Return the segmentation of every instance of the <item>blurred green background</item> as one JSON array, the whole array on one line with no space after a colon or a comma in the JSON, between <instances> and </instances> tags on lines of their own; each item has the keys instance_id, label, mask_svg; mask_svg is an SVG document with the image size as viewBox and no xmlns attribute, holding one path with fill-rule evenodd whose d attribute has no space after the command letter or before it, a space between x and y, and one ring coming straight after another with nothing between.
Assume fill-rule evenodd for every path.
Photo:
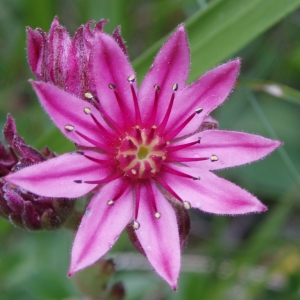
<instances>
[{"instance_id":1,"label":"blurred green background","mask_svg":"<svg viewBox=\"0 0 300 300\"><path fill-rule=\"evenodd\" d=\"M231 58L242 57L242 68L237 87L227 102L215 111L213 115L219 122L220 128L255 133L283 141L285 145L263 161L217 173L253 193L270 208L266 213L235 217L227 216L215 216L192 210L192 229L188 244L183 254L181 275L179 281L179 290L176 294L154 273L142 256L133 249L125 234L106 257L115 256L118 271L113 281L121 280L125 285L128 299L157 300L161 299L262 300L300 299L300 158L300 9L300 0L143 0L40 0L0 1L0 123L2 129L8 111L16 118L19 133L28 143L40 148L47 144L59 154L73 147L54 128L40 106L27 81L34 76L30 72L26 59L26 41L25 26L40 27L47 32L55 15L59 16L61 24L65 25L72 36L80 24L90 20L111 19L104 29L109 33L118 25L122 25L122 34L127 43L129 55L137 71L139 83L149 67L153 58L166 36L181 22L186 22L190 42L192 59L190 82L210 68ZM0 300L25 300L82 299L71 280L66 277L73 234L66 230L55 232L28 232L15 228L5 220L0 219Z\"/></svg>"}]
</instances>

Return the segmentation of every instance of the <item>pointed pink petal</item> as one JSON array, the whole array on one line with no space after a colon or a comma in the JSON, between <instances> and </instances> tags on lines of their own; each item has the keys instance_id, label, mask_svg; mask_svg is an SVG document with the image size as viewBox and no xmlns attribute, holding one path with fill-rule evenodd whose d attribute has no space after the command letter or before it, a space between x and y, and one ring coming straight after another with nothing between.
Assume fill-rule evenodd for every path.
<instances>
[{"instance_id":1,"label":"pointed pink petal","mask_svg":"<svg viewBox=\"0 0 300 300\"><path fill-rule=\"evenodd\" d=\"M39 80L41 79L42 55L44 46L43 41L43 39L39 32L35 30L33 30L29 27L27 27L27 49L28 61L32 72L36 75Z\"/></svg>"},{"instance_id":2,"label":"pointed pink petal","mask_svg":"<svg viewBox=\"0 0 300 300\"><path fill-rule=\"evenodd\" d=\"M163 46L157 55L149 71L141 85L138 95L140 106L143 108L142 113L142 117L144 120L148 119L153 108L155 95L154 85L157 84L160 88L157 114L155 126L160 124L166 112L173 92L172 87L174 83L178 83L178 89L176 95L185 87L190 67L190 54L188 42L184 25L180 25Z\"/></svg>"},{"instance_id":3,"label":"pointed pink petal","mask_svg":"<svg viewBox=\"0 0 300 300\"><path fill-rule=\"evenodd\" d=\"M106 141L96 125L93 121L90 115L84 112L84 108L89 108L98 121L105 127L107 127L98 111L90 104L48 83L31 81L34 88L42 105L53 121L65 136L74 142L80 145L90 147L93 145L75 133L76 130L94 140L105 143ZM65 128L66 125L74 126L74 130L70 131Z\"/></svg>"},{"instance_id":4,"label":"pointed pink petal","mask_svg":"<svg viewBox=\"0 0 300 300\"><path fill-rule=\"evenodd\" d=\"M193 132L199 128L204 118L227 98L234 86L239 71L240 63L240 59L235 60L219 66L209 71L196 81L188 86L177 95L166 131L171 130L177 125L181 123L196 111L194 110L198 108L204 109L201 113L196 115L193 119L179 134L179 137Z\"/></svg>"},{"instance_id":5,"label":"pointed pink petal","mask_svg":"<svg viewBox=\"0 0 300 300\"><path fill-rule=\"evenodd\" d=\"M149 261L159 275L167 281L172 288L176 289L177 285L177 280L179 275L180 265L180 245L178 228L175 213L171 205L158 190L155 184L152 184L152 186L158 211L162 216L158 219L154 217L155 211L154 211L149 198L149 194L144 186L141 189L141 196L137 222L138 221L140 224L140 228L136 230L136 234L142 246Z\"/></svg>"},{"instance_id":6,"label":"pointed pink petal","mask_svg":"<svg viewBox=\"0 0 300 300\"><path fill-rule=\"evenodd\" d=\"M75 152L73 153L67 153L52 159L22 169L5 177L5 180L15 184L33 193L47 197L56 197L77 198L89 192L97 186L96 184L75 183L74 180L93 180L102 179L109 175L111 171L108 167L104 167L88 159L81 155ZM85 151L85 153L95 157L103 159L103 155L97 154L96 156L95 152Z\"/></svg>"},{"instance_id":7,"label":"pointed pink petal","mask_svg":"<svg viewBox=\"0 0 300 300\"><path fill-rule=\"evenodd\" d=\"M128 55L125 43L121 35L121 27L119 26L113 31L112 36L122 50L124 54L128 57Z\"/></svg>"},{"instance_id":8,"label":"pointed pink petal","mask_svg":"<svg viewBox=\"0 0 300 300\"><path fill-rule=\"evenodd\" d=\"M175 156L194 158L217 156L218 160L216 161L207 160L191 162L186 162L185 164L190 166L208 170L216 170L246 164L261 159L273 151L282 144L281 142L265 138L261 136L241 132L217 130L208 130L196 134L174 145L184 144L196 141L201 138L200 143L188 148L183 149L174 153Z\"/></svg>"},{"instance_id":9,"label":"pointed pink petal","mask_svg":"<svg viewBox=\"0 0 300 300\"><path fill-rule=\"evenodd\" d=\"M200 176L201 180L195 180L165 173L161 175L163 179L167 183L183 201L188 201L193 208L197 208L203 211L216 214L228 215L229 214L244 214L254 212L262 212L266 210L266 207L255 197L246 191L234 184L224 179L217 176L211 172L194 168L180 167L173 165L172 168L187 174L194 176Z\"/></svg>"},{"instance_id":10,"label":"pointed pink petal","mask_svg":"<svg viewBox=\"0 0 300 300\"><path fill-rule=\"evenodd\" d=\"M93 54L93 59L94 75L96 83L97 93L98 98L105 111L110 114L110 117L114 120L120 123L122 122L122 117L130 122L134 121L134 103L128 78L129 77L135 74L126 56L116 41L110 36L104 33L96 32L95 35L95 46ZM123 107L121 109L114 92L118 93L120 99ZM108 87L112 83L116 88L115 90ZM136 81L132 84L136 87Z\"/></svg>"},{"instance_id":11,"label":"pointed pink petal","mask_svg":"<svg viewBox=\"0 0 300 300\"><path fill-rule=\"evenodd\" d=\"M116 241L121 233L132 217L133 205L132 193L130 187L125 190L124 194L111 205L106 204L119 192L124 179L118 179L104 186L93 198L90 203L82 220L75 238L72 250L71 259L71 264L69 272L69 277L77 271L86 267L94 263L110 249Z\"/></svg>"}]
</instances>

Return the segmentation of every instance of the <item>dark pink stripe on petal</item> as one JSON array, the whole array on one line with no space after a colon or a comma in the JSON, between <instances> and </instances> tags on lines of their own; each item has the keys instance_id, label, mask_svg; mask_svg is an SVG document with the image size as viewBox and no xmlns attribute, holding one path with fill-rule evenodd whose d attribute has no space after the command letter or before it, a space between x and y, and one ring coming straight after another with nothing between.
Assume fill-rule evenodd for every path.
<instances>
[{"instance_id":1,"label":"dark pink stripe on petal","mask_svg":"<svg viewBox=\"0 0 300 300\"><path fill-rule=\"evenodd\" d=\"M140 224L140 228L136 230L136 234L142 246L149 261L159 275L166 280L173 289L176 289L180 266L180 247L178 227L175 213L171 205L158 190L155 184L152 184L152 187L158 212L161 215L159 219L154 216L155 212L149 198L149 194L145 186L141 186L141 195L138 218L137 220Z\"/></svg>"},{"instance_id":2,"label":"dark pink stripe on petal","mask_svg":"<svg viewBox=\"0 0 300 300\"><path fill-rule=\"evenodd\" d=\"M107 176L111 173L111 169L107 167L99 166L99 164L88 159L82 155L75 152L73 153L67 153L41 163L30 166L20 170L5 177L5 180L13 183L33 193L47 197L56 197L77 198L89 192L97 186L97 184L79 184L74 182L74 180L89 180L105 178ZM104 155L99 154L89 151L85 151L85 153L103 160Z\"/></svg>"},{"instance_id":3,"label":"dark pink stripe on petal","mask_svg":"<svg viewBox=\"0 0 300 300\"><path fill-rule=\"evenodd\" d=\"M107 130L109 130L98 111L95 107L71 94L64 91L49 83L37 82L31 81L32 84L36 92L43 107L57 126L65 136L77 144L90 147L94 145L75 133L76 130L92 139L104 144L106 143L105 135L102 135L96 123L95 123L90 115L85 113L85 108L89 108L94 116ZM67 125L75 127L72 131L65 128Z\"/></svg>"},{"instance_id":4,"label":"dark pink stripe on petal","mask_svg":"<svg viewBox=\"0 0 300 300\"><path fill-rule=\"evenodd\" d=\"M93 198L90 203L82 220L75 238L72 250L71 259L71 264L69 272L69 277L77 271L86 267L94 263L110 249L116 241L123 230L129 222L132 217L133 207L131 188L129 186L118 200L112 205L108 205L107 202L113 199L118 192L122 188L123 182L123 178L112 182L104 186Z\"/></svg>"},{"instance_id":5,"label":"dark pink stripe on petal","mask_svg":"<svg viewBox=\"0 0 300 300\"><path fill-rule=\"evenodd\" d=\"M240 59L235 60L219 66L209 71L196 81L177 94L167 128L166 130L172 130L177 124L182 122L198 108L203 108L202 112L196 115L193 119L179 134L179 136L183 136L197 130L206 116L226 99L234 87L239 70L240 63Z\"/></svg>"},{"instance_id":6,"label":"dark pink stripe on petal","mask_svg":"<svg viewBox=\"0 0 300 300\"><path fill-rule=\"evenodd\" d=\"M201 161L187 162L186 164L192 167L197 167L208 170L214 170L237 166L253 162L266 156L282 144L281 142L265 138L261 136L241 132L217 130L207 130L194 135L184 140L179 143L175 143L173 146L192 142L200 138L200 142L188 148L182 149L176 153L176 155L196 159L202 157L206 157L211 158L211 156L216 156L212 162L211 159Z\"/></svg>"},{"instance_id":7,"label":"dark pink stripe on petal","mask_svg":"<svg viewBox=\"0 0 300 300\"><path fill-rule=\"evenodd\" d=\"M193 208L197 208L206 212L217 214L227 215L244 214L254 212L262 212L266 210L266 207L255 197L246 191L234 184L224 179L217 176L211 172L194 168L180 167L174 165L173 168L196 177L196 176L200 176L200 180L194 180L165 173L162 176L163 178L182 199L189 202Z\"/></svg>"},{"instance_id":8,"label":"dark pink stripe on petal","mask_svg":"<svg viewBox=\"0 0 300 300\"><path fill-rule=\"evenodd\" d=\"M153 108L155 99L155 90L154 86L156 83L159 87L158 96L159 96L157 113L155 125L159 126L167 111L172 94L174 92L172 88L176 82L178 85L178 90L176 94L185 87L190 67L190 54L188 42L185 29L183 25L180 25L163 46L157 55L149 71L141 85L138 95L140 106L143 108L142 113L142 118L147 122L151 116L151 112ZM148 124L151 126L155 124Z\"/></svg>"}]
</instances>

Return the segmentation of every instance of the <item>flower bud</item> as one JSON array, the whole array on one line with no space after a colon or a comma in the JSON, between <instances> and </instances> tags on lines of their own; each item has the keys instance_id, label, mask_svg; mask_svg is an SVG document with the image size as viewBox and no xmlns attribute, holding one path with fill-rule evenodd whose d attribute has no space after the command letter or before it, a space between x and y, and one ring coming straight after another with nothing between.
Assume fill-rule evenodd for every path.
<instances>
[{"instance_id":1,"label":"flower bud","mask_svg":"<svg viewBox=\"0 0 300 300\"><path fill-rule=\"evenodd\" d=\"M44 229L51 230L59 228L65 221L71 213L74 205L74 201L68 199L58 198L48 198L33 194L9 182L5 182L2 178L11 172L14 172L36 163L55 157L55 154L46 147L40 152L27 144L17 133L15 122L9 114L3 132L4 138L9 145L8 149L0 142L0 216L8 220L16 226L30 230L35 230Z\"/></svg>"}]
</instances>

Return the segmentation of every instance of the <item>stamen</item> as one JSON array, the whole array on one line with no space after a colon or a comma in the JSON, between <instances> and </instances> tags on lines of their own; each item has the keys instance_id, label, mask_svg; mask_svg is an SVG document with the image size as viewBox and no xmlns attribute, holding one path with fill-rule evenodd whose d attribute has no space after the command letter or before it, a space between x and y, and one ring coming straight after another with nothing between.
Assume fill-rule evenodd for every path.
<instances>
[{"instance_id":1,"label":"stamen","mask_svg":"<svg viewBox=\"0 0 300 300\"><path fill-rule=\"evenodd\" d=\"M98 184L107 183L119 178L123 175L119 173L115 173L112 175L110 175L103 179L99 180L83 181L83 183L92 184Z\"/></svg>"},{"instance_id":2,"label":"stamen","mask_svg":"<svg viewBox=\"0 0 300 300\"><path fill-rule=\"evenodd\" d=\"M132 75L130 76L126 79L130 82L134 82L136 78L135 75Z\"/></svg>"},{"instance_id":3,"label":"stamen","mask_svg":"<svg viewBox=\"0 0 300 300\"><path fill-rule=\"evenodd\" d=\"M88 99L88 100L92 100L94 98L92 94L90 92L86 92L84 95L84 97Z\"/></svg>"},{"instance_id":4,"label":"stamen","mask_svg":"<svg viewBox=\"0 0 300 300\"><path fill-rule=\"evenodd\" d=\"M172 152L177 151L182 149L187 148L200 143L200 139L197 141L185 144L183 144L175 146L168 146L167 149L168 152Z\"/></svg>"},{"instance_id":5,"label":"stamen","mask_svg":"<svg viewBox=\"0 0 300 300\"><path fill-rule=\"evenodd\" d=\"M183 177L192 179L196 179L196 177L189 175L177 170L170 167L165 164L163 166L162 164L161 171L164 172L172 174Z\"/></svg>"},{"instance_id":6,"label":"stamen","mask_svg":"<svg viewBox=\"0 0 300 300\"><path fill-rule=\"evenodd\" d=\"M201 161L206 160L211 159L207 157L197 158L181 157L172 157L168 156L165 161L168 162L184 162Z\"/></svg>"},{"instance_id":7,"label":"stamen","mask_svg":"<svg viewBox=\"0 0 300 300\"><path fill-rule=\"evenodd\" d=\"M87 107L85 109L84 107L84 112L87 114L91 114L91 109Z\"/></svg>"},{"instance_id":8,"label":"stamen","mask_svg":"<svg viewBox=\"0 0 300 300\"><path fill-rule=\"evenodd\" d=\"M193 119L196 114L196 112L195 112L191 115L183 122L174 130L167 134L165 138L167 140L171 140L178 135L180 131L182 131L183 127L184 129L188 123Z\"/></svg>"},{"instance_id":9,"label":"stamen","mask_svg":"<svg viewBox=\"0 0 300 300\"><path fill-rule=\"evenodd\" d=\"M210 158L211 161L213 162L218 161L218 156L214 155L213 154Z\"/></svg>"},{"instance_id":10,"label":"stamen","mask_svg":"<svg viewBox=\"0 0 300 300\"><path fill-rule=\"evenodd\" d=\"M183 207L188 210L191 209L191 205L188 201L184 201L183 203Z\"/></svg>"},{"instance_id":11,"label":"stamen","mask_svg":"<svg viewBox=\"0 0 300 300\"><path fill-rule=\"evenodd\" d=\"M160 216L160 214L158 212L156 204L155 198L151 184L150 180L149 180L145 183L146 185L147 190L150 200L150 202L152 206L155 213L154 216L157 218L161 217ZM159 214L159 217L156 216L158 216Z\"/></svg>"},{"instance_id":12,"label":"stamen","mask_svg":"<svg viewBox=\"0 0 300 300\"><path fill-rule=\"evenodd\" d=\"M124 123L127 127L130 122L129 118L126 116L130 116L130 113L127 106L125 106L125 104L120 97L120 96L117 90L115 85L114 84L112 90L113 88L114 94L115 96L120 109L123 117Z\"/></svg>"},{"instance_id":13,"label":"stamen","mask_svg":"<svg viewBox=\"0 0 300 300\"><path fill-rule=\"evenodd\" d=\"M140 201L140 186L139 184L135 184L135 208L134 219L135 223L138 216L139 207Z\"/></svg>"},{"instance_id":14,"label":"stamen","mask_svg":"<svg viewBox=\"0 0 300 300\"><path fill-rule=\"evenodd\" d=\"M134 103L135 110L136 124L142 124L142 120L140 111L137 97L136 92L132 83L134 82L135 78L135 76L133 75L128 78L128 81L130 81L130 86ZM133 79L129 79L133 77Z\"/></svg>"},{"instance_id":15,"label":"stamen","mask_svg":"<svg viewBox=\"0 0 300 300\"><path fill-rule=\"evenodd\" d=\"M148 123L153 124L155 121L157 112L158 104L159 92L160 88L156 83L154 86L155 91L155 95L153 107L151 111L151 114L149 118Z\"/></svg>"},{"instance_id":16,"label":"stamen","mask_svg":"<svg viewBox=\"0 0 300 300\"><path fill-rule=\"evenodd\" d=\"M104 165L112 165L113 163L110 159L104 160L99 159L86 155L83 153L82 155L88 159L97 163Z\"/></svg>"},{"instance_id":17,"label":"stamen","mask_svg":"<svg viewBox=\"0 0 300 300\"><path fill-rule=\"evenodd\" d=\"M101 114L105 122L121 136L119 137L124 137L124 130L123 132L120 128L111 118L100 105L99 103L96 103L96 106Z\"/></svg>"},{"instance_id":18,"label":"stamen","mask_svg":"<svg viewBox=\"0 0 300 300\"><path fill-rule=\"evenodd\" d=\"M111 89L115 90L116 88L117 87L113 84L112 83L108 84L108 87Z\"/></svg>"},{"instance_id":19,"label":"stamen","mask_svg":"<svg viewBox=\"0 0 300 300\"><path fill-rule=\"evenodd\" d=\"M75 133L84 139L89 142L96 147L103 151L111 153L112 151L110 150L113 150L104 145L88 137L80 132L76 130L75 129Z\"/></svg>"},{"instance_id":20,"label":"stamen","mask_svg":"<svg viewBox=\"0 0 300 300\"><path fill-rule=\"evenodd\" d=\"M141 227L140 226L139 222L135 221L133 223L133 227L136 231L137 230Z\"/></svg>"},{"instance_id":21,"label":"stamen","mask_svg":"<svg viewBox=\"0 0 300 300\"><path fill-rule=\"evenodd\" d=\"M182 203L184 203L184 202L170 186L160 177L155 177L154 180L155 180L173 196Z\"/></svg>"},{"instance_id":22,"label":"stamen","mask_svg":"<svg viewBox=\"0 0 300 300\"><path fill-rule=\"evenodd\" d=\"M159 219L161 216L161 214L157 212L154 214L154 215L156 219Z\"/></svg>"},{"instance_id":23,"label":"stamen","mask_svg":"<svg viewBox=\"0 0 300 300\"><path fill-rule=\"evenodd\" d=\"M170 116L172 109L175 97L175 92L173 92L171 98L169 105L163 120L161 124L159 125L158 130L160 133L163 132L166 126ZM175 83L172 88L174 90L172 91L177 91L178 87L178 84Z\"/></svg>"},{"instance_id":24,"label":"stamen","mask_svg":"<svg viewBox=\"0 0 300 300\"><path fill-rule=\"evenodd\" d=\"M102 126L104 125L100 125L102 124L97 120L93 114L91 114L91 116L95 124L97 125L101 132L103 134L110 139L114 137L113 136L108 130L107 132L107 129Z\"/></svg>"},{"instance_id":25,"label":"stamen","mask_svg":"<svg viewBox=\"0 0 300 300\"><path fill-rule=\"evenodd\" d=\"M198 108L194 111L198 114L201 113L203 110L203 108Z\"/></svg>"},{"instance_id":26,"label":"stamen","mask_svg":"<svg viewBox=\"0 0 300 300\"><path fill-rule=\"evenodd\" d=\"M74 130L74 126L70 125L66 125L65 128L66 130L70 132Z\"/></svg>"},{"instance_id":27,"label":"stamen","mask_svg":"<svg viewBox=\"0 0 300 300\"><path fill-rule=\"evenodd\" d=\"M127 188L128 188L129 182L126 180L125 182L124 180L121 188L115 196L116 197L114 197L110 200L106 203L109 205L113 205L117 199L118 200L121 197Z\"/></svg>"}]
</instances>

